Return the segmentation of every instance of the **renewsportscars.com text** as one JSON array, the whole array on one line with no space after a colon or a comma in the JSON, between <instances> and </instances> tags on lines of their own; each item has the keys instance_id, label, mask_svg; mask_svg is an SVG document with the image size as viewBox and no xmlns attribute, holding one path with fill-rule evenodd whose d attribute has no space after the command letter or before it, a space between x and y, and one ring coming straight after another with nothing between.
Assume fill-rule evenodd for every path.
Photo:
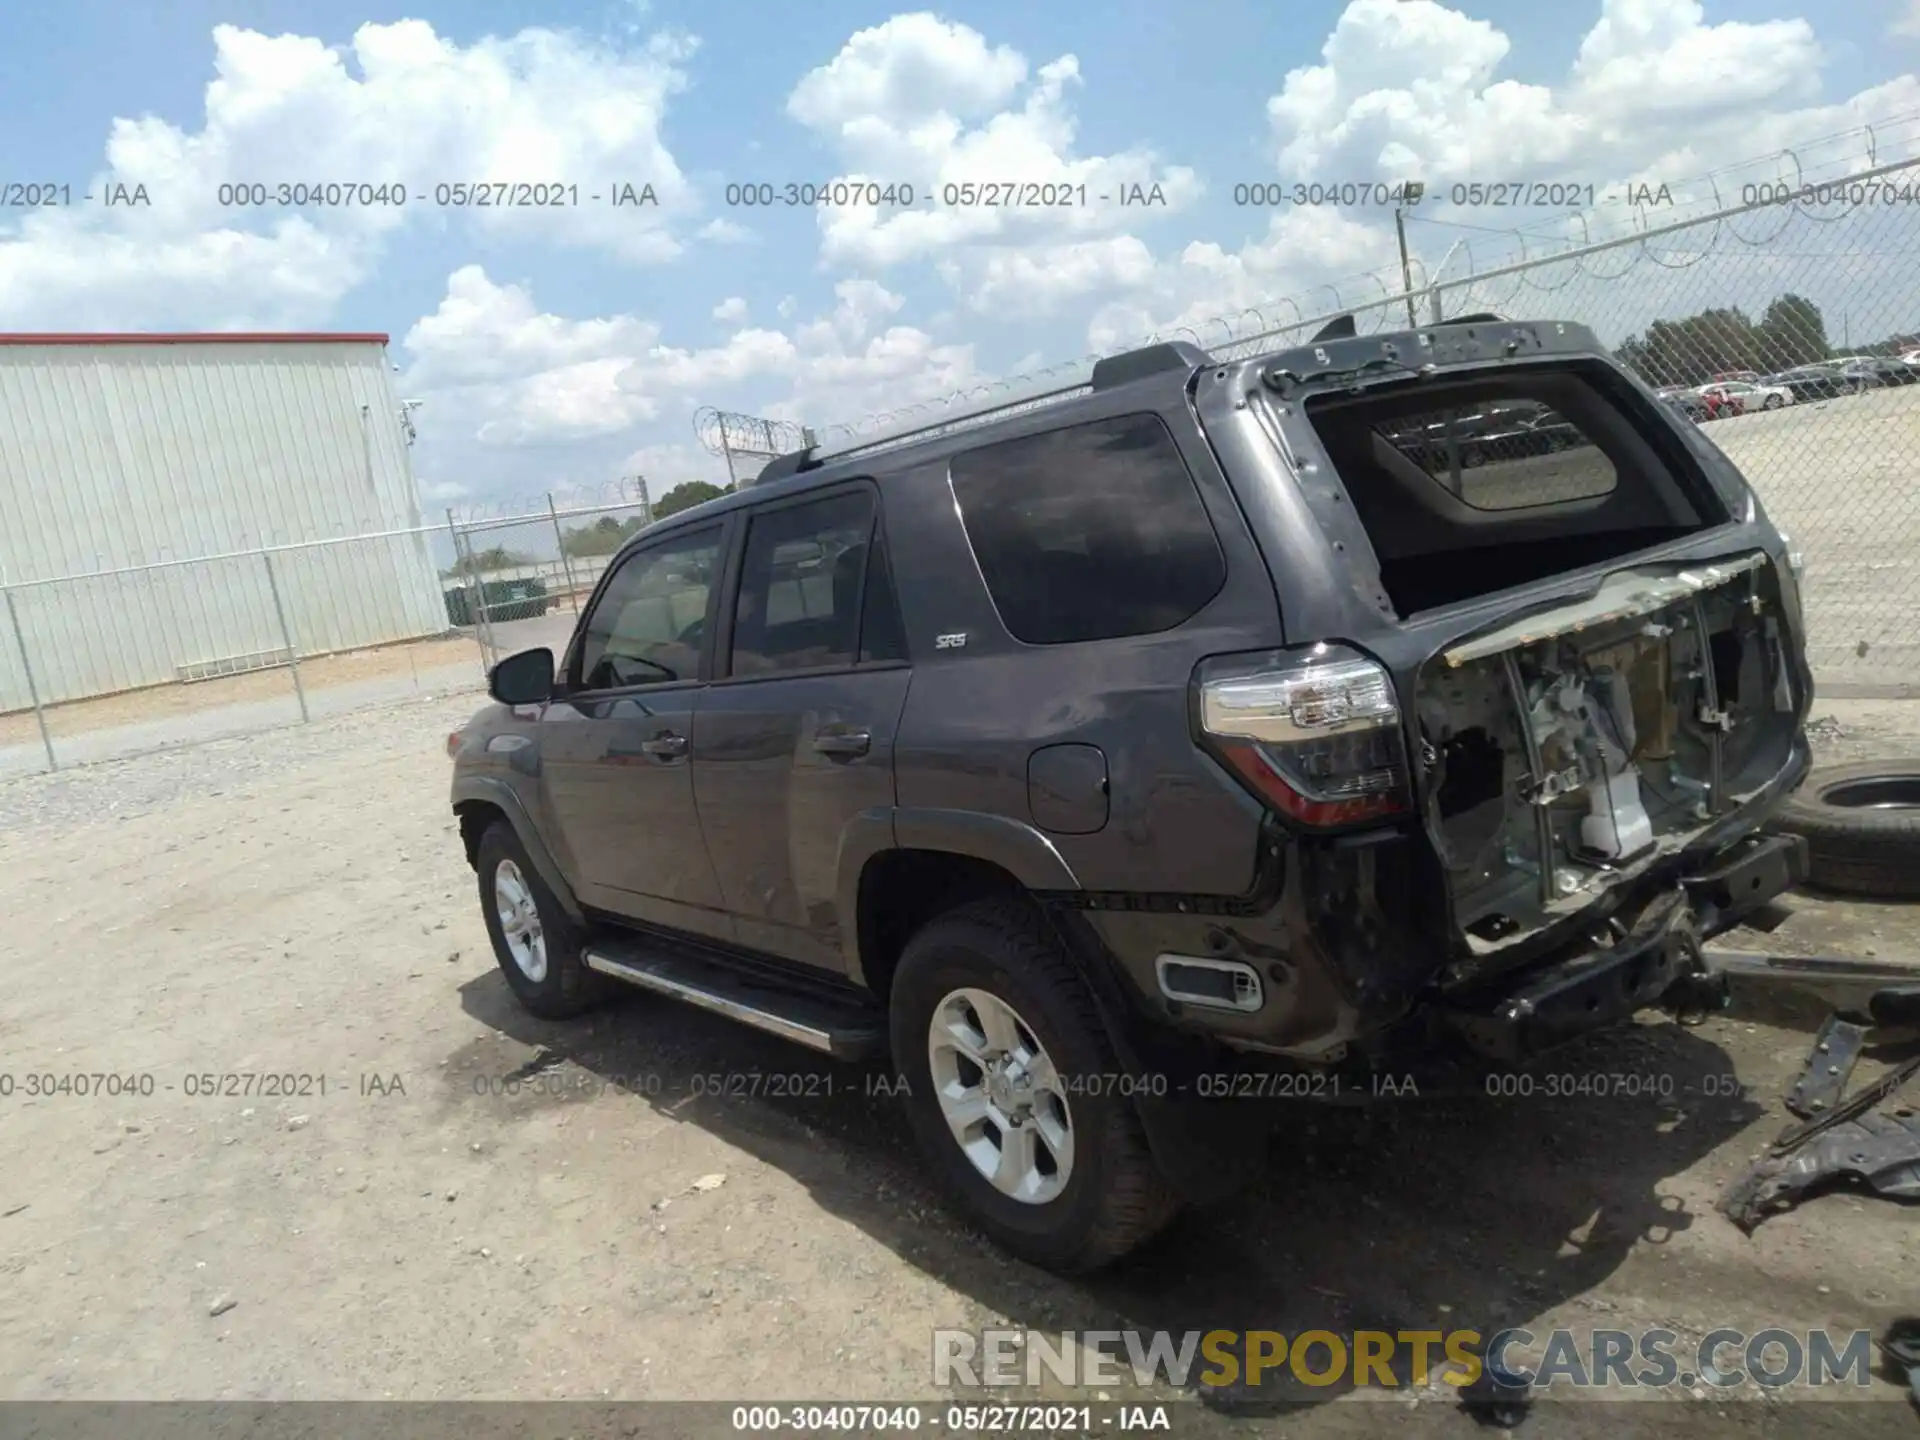
<instances>
[{"instance_id":1,"label":"renewsportscars.com text","mask_svg":"<svg viewBox=\"0 0 1920 1440\"><path fill-rule=\"evenodd\" d=\"M1871 1386L1872 1332L1768 1328L1750 1332L1728 1326L1691 1340L1670 1329L1531 1332L1517 1327L1488 1333L1474 1330L1245 1331L1066 1331L1056 1335L1020 1329L935 1330L932 1341L932 1381L940 1387L1099 1386L1164 1384L1184 1389L1279 1383L1380 1389L1423 1388L1435 1381L1463 1388L1488 1375L1500 1385L1541 1390L1633 1389L1754 1384L1764 1387Z\"/></svg>"}]
</instances>

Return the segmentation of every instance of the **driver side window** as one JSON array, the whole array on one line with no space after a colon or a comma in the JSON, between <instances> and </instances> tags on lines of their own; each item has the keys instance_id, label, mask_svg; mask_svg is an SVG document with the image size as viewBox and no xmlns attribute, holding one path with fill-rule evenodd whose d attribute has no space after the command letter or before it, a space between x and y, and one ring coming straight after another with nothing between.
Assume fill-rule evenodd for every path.
<instances>
[{"instance_id":1,"label":"driver side window","mask_svg":"<svg viewBox=\"0 0 1920 1440\"><path fill-rule=\"evenodd\" d=\"M678 535L627 557L615 572L586 619L578 660L579 688L597 690L697 679L710 595L717 578L722 530L716 525Z\"/></svg>"}]
</instances>

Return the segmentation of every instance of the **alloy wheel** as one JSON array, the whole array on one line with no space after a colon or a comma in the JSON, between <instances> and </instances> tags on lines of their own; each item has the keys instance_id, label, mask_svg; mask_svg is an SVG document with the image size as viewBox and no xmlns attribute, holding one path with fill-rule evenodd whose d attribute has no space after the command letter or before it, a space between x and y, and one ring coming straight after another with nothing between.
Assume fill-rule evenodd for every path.
<instances>
[{"instance_id":1,"label":"alloy wheel","mask_svg":"<svg viewBox=\"0 0 1920 1440\"><path fill-rule=\"evenodd\" d=\"M508 951L516 966L529 981L538 984L544 981L548 967L546 944L536 900L528 882L514 861L503 858L495 868L493 888L496 914Z\"/></svg>"},{"instance_id":2,"label":"alloy wheel","mask_svg":"<svg viewBox=\"0 0 1920 1440\"><path fill-rule=\"evenodd\" d=\"M1030 1025L1003 998L984 990L966 987L949 993L935 1008L929 1025L928 1052L935 1096L951 1134L977 1172L1005 1196L1036 1206L1054 1200L1066 1186L1075 1160L1072 1115L1061 1077Z\"/></svg>"}]
</instances>

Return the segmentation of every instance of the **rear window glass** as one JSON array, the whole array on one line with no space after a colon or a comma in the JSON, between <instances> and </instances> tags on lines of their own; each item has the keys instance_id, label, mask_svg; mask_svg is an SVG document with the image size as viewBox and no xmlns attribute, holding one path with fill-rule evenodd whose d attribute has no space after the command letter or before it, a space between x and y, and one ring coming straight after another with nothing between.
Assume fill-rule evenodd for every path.
<instances>
[{"instance_id":1,"label":"rear window glass","mask_svg":"<svg viewBox=\"0 0 1920 1440\"><path fill-rule=\"evenodd\" d=\"M1217 594L1226 576L1225 560L1203 501L1167 427L1155 415L1134 415L1096 421L961 453L951 461L951 477L962 519L991 597L1009 632L1024 643L1054 644L1158 633L1184 623Z\"/></svg>"},{"instance_id":2,"label":"rear window glass","mask_svg":"<svg viewBox=\"0 0 1920 1440\"><path fill-rule=\"evenodd\" d=\"M1577 424L1550 406L1534 401L1490 401L1393 418L1376 426L1375 433L1466 504L1485 511L1515 510L1596 499L1614 491L1618 476L1609 458Z\"/></svg>"}]
</instances>

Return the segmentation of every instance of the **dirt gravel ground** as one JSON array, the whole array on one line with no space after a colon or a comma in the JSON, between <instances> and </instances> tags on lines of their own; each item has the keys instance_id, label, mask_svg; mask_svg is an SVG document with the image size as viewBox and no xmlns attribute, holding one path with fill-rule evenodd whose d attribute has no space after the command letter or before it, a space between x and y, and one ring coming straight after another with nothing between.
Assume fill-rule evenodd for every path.
<instances>
[{"instance_id":1,"label":"dirt gravel ground","mask_svg":"<svg viewBox=\"0 0 1920 1440\"><path fill-rule=\"evenodd\" d=\"M1821 1013L1810 1004L1755 998L1695 1029L1647 1022L1555 1061L1551 1068L1672 1078L1667 1098L1399 1100L1359 1113L1303 1106L1287 1117L1262 1184L1241 1199L1192 1213L1132 1261L1095 1280L1068 1283L1005 1258L949 1216L922 1177L877 1072L849 1069L679 1005L638 996L568 1025L520 1013L496 971L445 798L444 736L472 710L471 696L424 701L0 786L1 1074L13 1078L0 1106L0 1378L9 1399L929 1399L934 1328L1387 1330L1666 1326L1694 1338L1716 1327L1874 1329L1920 1306L1920 1229L1914 1208L1844 1195L1822 1197L1743 1236L1711 1208L1722 1186L1784 1123L1778 1100ZM1708 1433L1906 1434L1914 1415L1877 1367L1873 1402L1758 1397L1541 1404L1532 1420L1545 1435ZM1364 1435L1421 1422L1423 1434L1480 1433L1444 1387L1388 1400L1293 1390L1280 1398L1326 1401L1276 1420L1243 1421L1171 1395L1174 1434ZM1815 902L1768 937L1778 946L1812 938L1920 959L1920 910ZM1920 750L1920 704L1831 701L1821 743L1830 758ZM130 1094L26 1096L29 1074L108 1074ZM292 1076L294 1096L195 1094L233 1074ZM712 1076L791 1077L784 1095L715 1095ZM1224 1397L1255 1414L1272 1395Z\"/></svg>"},{"instance_id":2,"label":"dirt gravel ground","mask_svg":"<svg viewBox=\"0 0 1920 1440\"><path fill-rule=\"evenodd\" d=\"M267 700L294 701L292 674L285 667L193 683L158 686L47 707L44 715L55 741L87 732L190 715ZM418 687L418 678L467 661L477 664L477 646L469 634L462 633L300 660L300 678L309 695L327 688L376 680L412 679ZM31 709L0 715L0 746L32 744L38 741L37 721Z\"/></svg>"}]
</instances>

